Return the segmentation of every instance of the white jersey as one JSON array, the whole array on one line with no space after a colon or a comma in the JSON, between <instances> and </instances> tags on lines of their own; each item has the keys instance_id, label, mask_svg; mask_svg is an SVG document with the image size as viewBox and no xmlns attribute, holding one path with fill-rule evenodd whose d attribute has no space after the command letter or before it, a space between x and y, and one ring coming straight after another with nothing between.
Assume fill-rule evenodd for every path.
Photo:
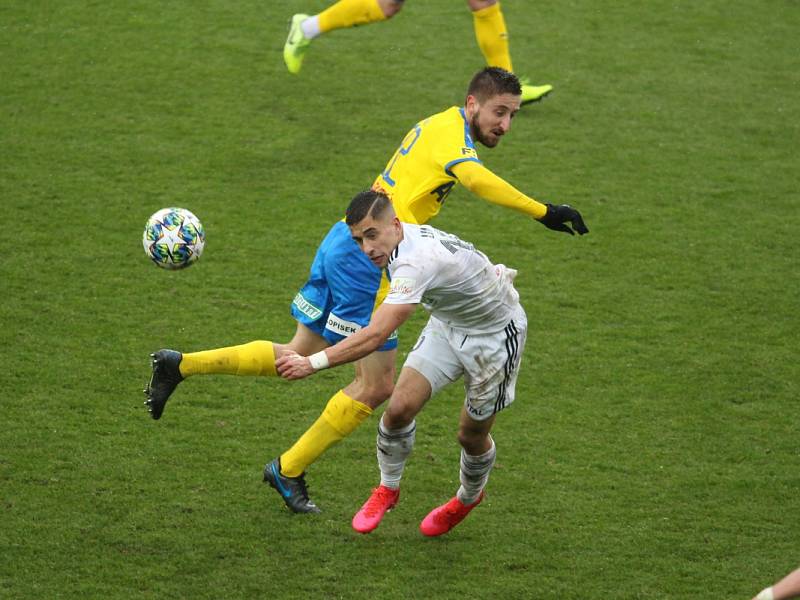
<instances>
[{"instance_id":1,"label":"white jersey","mask_svg":"<svg viewBox=\"0 0 800 600\"><path fill-rule=\"evenodd\" d=\"M388 268L391 278L391 288L384 302L390 304L421 304L434 317L451 327L477 333L487 333L502 330L508 323L520 300L512 282L517 272L502 265L493 265L485 255L457 237L429 226L402 223L404 238L390 256Z\"/></svg>"}]
</instances>

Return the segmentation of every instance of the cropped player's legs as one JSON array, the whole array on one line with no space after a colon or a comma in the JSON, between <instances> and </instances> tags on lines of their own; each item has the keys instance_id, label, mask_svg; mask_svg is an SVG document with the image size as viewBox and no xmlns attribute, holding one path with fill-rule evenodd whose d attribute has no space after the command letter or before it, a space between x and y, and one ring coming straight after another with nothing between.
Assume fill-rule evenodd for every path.
<instances>
[{"instance_id":1,"label":"cropped player's legs","mask_svg":"<svg viewBox=\"0 0 800 600\"><path fill-rule=\"evenodd\" d=\"M503 329L496 332L465 335L432 316L421 334L418 342L406 360L406 366L414 367L430 381L434 393L449 383L463 376L465 389L465 401L461 412L458 437L462 449L460 465L460 488L454 498L430 512L420 525L421 532L428 536L442 535L462 521L483 498L483 491L495 460L495 449L490 433L496 414L514 402L516 381L527 334L527 318L521 306L517 306L512 313L512 317Z\"/></svg>"},{"instance_id":2,"label":"cropped player's legs","mask_svg":"<svg viewBox=\"0 0 800 600\"><path fill-rule=\"evenodd\" d=\"M320 33L326 33L333 30L367 24L391 18L403 8L403 0L340 0L311 19L315 18L319 20Z\"/></svg>"},{"instance_id":3,"label":"cropped player's legs","mask_svg":"<svg viewBox=\"0 0 800 600\"><path fill-rule=\"evenodd\" d=\"M276 376L275 361L288 351L306 355L318 352L331 344L323 337L302 324L298 323L296 332L292 340L285 344L279 344L264 340L258 340L239 345L183 354L173 350L160 350L153 354L153 370L150 381L145 391L147 398L145 403L154 419L160 418L167 401L179 383L189 376L205 374L224 374L244 376Z\"/></svg>"},{"instance_id":4,"label":"cropped player's legs","mask_svg":"<svg viewBox=\"0 0 800 600\"><path fill-rule=\"evenodd\" d=\"M409 442L404 441L409 433L413 434L415 427L415 417L423 407L431 395L431 385L425 377L413 368L403 367L393 394L380 422L377 440L377 456L381 477L381 484L392 489L399 487L406 460L412 451L414 438L412 434Z\"/></svg>"},{"instance_id":5,"label":"cropped player's legs","mask_svg":"<svg viewBox=\"0 0 800 600\"><path fill-rule=\"evenodd\" d=\"M340 0L317 15L295 14L292 19L290 30L284 49L284 59L289 72L295 74L300 71L305 53L312 39L324 33L338 29L371 23L388 19L395 15L403 7L403 0Z\"/></svg>"},{"instance_id":6,"label":"cropped player's legs","mask_svg":"<svg viewBox=\"0 0 800 600\"><path fill-rule=\"evenodd\" d=\"M466 409L462 407L458 438L462 448L460 466L460 478L461 486L457 493L457 498L465 504L473 504L482 493L487 481L495 459L495 445L490 433L495 419L495 415L483 421L476 421L469 415Z\"/></svg>"},{"instance_id":7,"label":"cropped player's legs","mask_svg":"<svg viewBox=\"0 0 800 600\"><path fill-rule=\"evenodd\" d=\"M438 536L448 532L465 518L483 499L483 491L495 461L496 451L490 432L495 419L494 415L485 420L477 421L468 414L466 408L462 408L458 438L462 447L459 476L461 484L455 497L430 512L420 524L420 532L427 536Z\"/></svg>"},{"instance_id":8,"label":"cropped player's legs","mask_svg":"<svg viewBox=\"0 0 800 600\"><path fill-rule=\"evenodd\" d=\"M513 69L509 49L508 35L504 17L498 0L468 0L469 7L473 14L473 21L476 39L479 47L485 59L488 66L498 66L513 73Z\"/></svg>"},{"instance_id":9,"label":"cropped player's legs","mask_svg":"<svg viewBox=\"0 0 800 600\"><path fill-rule=\"evenodd\" d=\"M304 355L322 350L330 345L324 338L301 323L297 323L296 333L290 342L282 344L261 340L240 345L184 354L180 366L181 375L185 378L193 375L206 374L260 375L276 376L275 361L289 350Z\"/></svg>"},{"instance_id":10,"label":"cropped player's legs","mask_svg":"<svg viewBox=\"0 0 800 600\"><path fill-rule=\"evenodd\" d=\"M469 7L473 14L473 20L476 40L488 66L497 66L507 70L513 72L507 31L504 17L500 7L500 3L496 0L468 0ZM539 101L552 91L552 85L533 86L524 81L522 87L522 104Z\"/></svg>"},{"instance_id":11,"label":"cropped player's legs","mask_svg":"<svg viewBox=\"0 0 800 600\"><path fill-rule=\"evenodd\" d=\"M280 456L281 472L287 476L298 476L332 445L348 436L379 406L391 395L393 387L396 350L388 350L373 353L357 362L355 366L355 378L349 385L335 394L328 402L320 417L295 443L292 447Z\"/></svg>"},{"instance_id":12,"label":"cropped player's legs","mask_svg":"<svg viewBox=\"0 0 800 600\"><path fill-rule=\"evenodd\" d=\"M399 498L399 487L405 464L413 449L416 426L414 419L431 395L431 385L425 377L413 368L404 367L388 405L379 423L376 441L376 452L381 478L381 484L372 490L371 495L354 516L352 522L352 528L362 533L368 533L378 526L386 512L395 506Z\"/></svg>"},{"instance_id":13,"label":"cropped player's legs","mask_svg":"<svg viewBox=\"0 0 800 600\"><path fill-rule=\"evenodd\" d=\"M393 379L396 349L373 353L356 364L356 377L350 385L336 393L328 402L321 415L288 451L265 466L264 479L280 493L286 505L293 511L299 513L309 513L320 512L318 507L309 499L305 481L305 469L333 444L348 436L371 414L372 408L379 405L391 392Z\"/></svg>"}]
</instances>

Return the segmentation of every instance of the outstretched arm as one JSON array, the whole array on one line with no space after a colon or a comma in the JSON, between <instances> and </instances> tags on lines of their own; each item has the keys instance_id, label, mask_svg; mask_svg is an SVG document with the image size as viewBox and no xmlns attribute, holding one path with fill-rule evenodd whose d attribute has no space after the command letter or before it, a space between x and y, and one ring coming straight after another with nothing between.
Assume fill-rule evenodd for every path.
<instances>
[{"instance_id":1,"label":"outstretched arm","mask_svg":"<svg viewBox=\"0 0 800 600\"><path fill-rule=\"evenodd\" d=\"M355 361L366 356L379 348L400 325L407 320L416 308L417 304L382 304L373 315L369 325L339 343L309 357L304 357L297 354L286 354L276 361L277 372L285 379L293 380L306 377L319 370Z\"/></svg>"},{"instance_id":2,"label":"outstretched arm","mask_svg":"<svg viewBox=\"0 0 800 600\"><path fill-rule=\"evenodd\" d=\"M481 164L473 161L464 161L451 167L451 171L459 180L462 185L478 196L492 203L519 211L538 220L545 216L547 210L545 205L527 196Z\"/></svg>"},{"instance_id":3,"label":"outstretched arm","mask_svg":"<svg viewBox=\"0 0 800 600\"><path fill-rule=\"evenodd\" d=\"M527 196L479 163L472 161L464 161L451 167L452 172L466 188L487 201L519 211L536 219L549 228L574 235L575 231L582 235L589 232L579 212L568 205L559 205L543 204ZM571 223L574 231L567 226L567 222Z\"/></svg>"}]
</instances>

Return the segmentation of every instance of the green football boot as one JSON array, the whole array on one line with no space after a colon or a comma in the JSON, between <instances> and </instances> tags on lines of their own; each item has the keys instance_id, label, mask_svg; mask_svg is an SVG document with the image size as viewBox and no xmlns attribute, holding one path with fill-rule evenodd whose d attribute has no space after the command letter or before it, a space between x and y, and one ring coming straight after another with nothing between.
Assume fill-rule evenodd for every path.
<instances>
[{"instance_id":1,"label":"green football boot","mask_svg":"<svg viewBox=\"0 0 800 600\"><path fill-rule=\"evenodd\" d=\"M554 86L547 84L538 86L530 85L527 80L522 80L521 83L522 90L521 101L521 105L524 105L540 101L552 92Z\"/></svg>"},{"instance_id":2,"label":"green football boot","mask_svg":"<svg viewBox=\"0 0 800 600\"><path fill-rule=\"evenodd\" d=\"M311 43L311 39L306 37L302 31L301 24L309 16L304 14L295 14L292 18L289 33L283 52L284 60L288 70L292 74L297 74L301 69L305 53Z\"/></svg>"}]
</instances>

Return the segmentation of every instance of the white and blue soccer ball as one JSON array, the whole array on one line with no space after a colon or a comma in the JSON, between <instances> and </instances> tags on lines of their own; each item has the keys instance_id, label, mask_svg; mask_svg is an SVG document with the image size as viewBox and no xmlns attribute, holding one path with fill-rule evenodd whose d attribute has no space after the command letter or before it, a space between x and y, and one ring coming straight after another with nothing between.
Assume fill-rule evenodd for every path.
<instances>
[{"instance_id":1,"label":"white and blue soccer ball","mask_svg":"<svg viewBox=\"0 0 800 600\"><path fill-rule=\"evenodd\" d=\"M195 262L201 256L205 243L205 232L203 226L197 217L189 210L182 208L171 207L162 209L153 214L148 220L143 233L143 244L146 255L157 265L163 268L173 270L186 268Z\"/></svg>"}]
</instances>

